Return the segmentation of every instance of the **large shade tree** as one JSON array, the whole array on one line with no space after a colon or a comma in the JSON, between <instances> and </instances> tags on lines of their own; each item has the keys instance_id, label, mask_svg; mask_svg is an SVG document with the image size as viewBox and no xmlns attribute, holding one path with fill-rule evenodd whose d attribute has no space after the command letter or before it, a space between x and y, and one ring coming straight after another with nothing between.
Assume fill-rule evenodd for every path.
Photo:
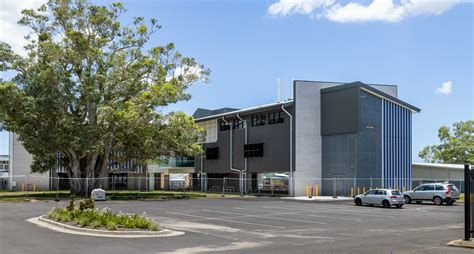
<instances>
[{"instance_id":1,"label":"large shade tree","mask_svg":"<svg viewBox=\"0 0 474 254\"><path fill-rule=\"evenodd\" d=\"M452 129L446 126L439 127L438 136L440 140L440 144L427 146L419 152L419 156L427 162L436 163L445 163L462 164L466 163L470 164L474 164L474 120L470 120L466 121L461 121L453 124L453 128Z\"/></svg>"},{"instance_id":2,"label":"large shade tree","mask_svg":"<svg viewBox=\"0 0 474 254\"><path fill-rule=\"evenodd\" d=\"M109 161L125 161L133 158L141 163L164 155L182 154L193 155L201 152L198 142L203 130L195 124L193 118L181 112L164 113L165 106L191 98L185 89L199 80L206 81L210 72L192 58L184 57L174 49L173 44L159 45L149 45L160 27L155 19L147 20L141 17L134 18L125 26L119 21L126 10L121 3L113 3L108 6L99 6L83 0L52 0L36 10L23 10L20 24L31 28L24 54L13 52L8 44L0 41L0 71L12 78L0 80L0 128L16 133L28 152L33 155L32 172L44 172L56 166L63 166L71 180L71 193L84 195L87 191L82 181L74 179L107 177ZM96 180L95 185L103 184Z\"/></svg>"}]
</instances>

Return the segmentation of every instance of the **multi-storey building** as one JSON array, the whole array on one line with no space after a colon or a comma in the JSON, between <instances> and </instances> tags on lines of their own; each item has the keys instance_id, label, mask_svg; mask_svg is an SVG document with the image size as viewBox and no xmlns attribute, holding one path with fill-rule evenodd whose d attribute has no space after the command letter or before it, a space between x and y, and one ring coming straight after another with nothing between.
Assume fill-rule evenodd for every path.
<instances>
[{"instance_id":1,"label":"multi-storey building","mask_svg":"<svg viewBox=\"0 0 474 254\"><path fill-rule=\"evenodd\" d=\"M306 186L318 186L324 195L331 195L335 193L347 193L351 187L365 185L370 178L373 186L392 188L410 188L411 170L411 124L412 114L421 110L397 98L397 85L369 85L359 82L348 83L305 81L293 81L294 99L251 108L237 110L227 108L216 110L197 109L194 115L197 124L206 129L207 135L203 147L205 155L195 159L195 176L203 179L200 183L203 189L209 190L216 186L210 186L209 179L217 179L227 177L243 179L242 189L262 188L263 175L273 174L288 175L287 188L290 195L305 195ZM334 179L355 179L350 181L334 181Z\"/></svg>"}]
</instances>

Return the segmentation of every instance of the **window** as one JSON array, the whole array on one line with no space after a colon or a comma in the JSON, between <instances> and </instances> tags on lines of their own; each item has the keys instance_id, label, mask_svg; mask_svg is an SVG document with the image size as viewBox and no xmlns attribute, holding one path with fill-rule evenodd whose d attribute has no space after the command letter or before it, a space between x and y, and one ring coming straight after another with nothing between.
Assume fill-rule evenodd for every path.
<instances>
[{"instance_id":1,"label":"window","mask_svg":"<svg viewBox=\"0 0 474 254\"><path fill-rule=\"evenodd\" d=\"M444 187L441 185L437 185L436 184L435 189L438 190L444 191Z\"/></svg>"},{"instance_id":2,"label":"window","mask_svg":"<svg viewBox=\"0 0 474 254\"><path fill-rule=\"evenodd\" d=\"M280 112L276 112L270 113L268 114L269 124L273 124L282 123L284 122L283 113L282 111L278 111Z\"/></svg>"},{"instance_id":3,"label":"window","mask_svg":"<svg viewBox=\"0 0 474 254\"><path fill-rule=\"evenodd\" d=\"M243 121L237 118L235 118L235 120L234 118L232 122L233 128L234 129L242 129L243 127Z\"/></svg>"},{"instance_id":4,"label":"window","mask_svg":"<svg viewBox=\"0 0 474 254\"><path fill-rule=\"evenodd\" d=\"M372 190L368 192L367 191L366 195L375 195L377 191L376 190Z\"/></svg>"},{"instance_id":5,"label":"window","mask_svg":"<svg viewBox=\"0 0 474 254\"><path fill-rule=\"evenodd\" d=\"M213 147L215 148L207 148L206 151L206 160L213 160L218 159L218 155L219 151L218 147Z\"/></svg>"},{"instance_id":6,"label":"window","mask_svg":"<svg viewBox=\"0 0 474 254\"><path fill-rule=\"evenodd\" d=\"M402 194L398 191L391 191L392 195L400 196Z\"/></svg>"},{"instance_id":7,"label":"window","mask_svg":"<svg viewBox=\"0 0 474 254\"><path fill-rule=\"evenodd\" d=\"M434 189L434 185L427 185L424 187L424 191L433 191Z\"/></svg>"},{"instance_id":8,"label":"window","mask_svg":"<svg viewBox=\"0 0 474 254\"><path fill-rule=\"evenodd\" d=\"M263 157L263 143L259 143L255 144L248 144L244 145L244 157Z\"/></svg>"},{"instance_id":9,"label":"window","mask_svg":"<svg viewBox=\"0 0 474 254\"><path fill-rule=\"evenodd\" d=\"M219 127L220 131L225 131L230 130L230 126L228 125L223 121L219 121Z\"/></svg>"},{"instance_id":10,"label":"window","mask_svg":"<svg viewBox=\"0 0 474 254\"><path fill-rule=\"evenodd\" d=\"M414 191L424 191L425 190L425 186L420 186L416 188L415 187Z\"/></svg>"},{"instance_id":11,"label":"window","mask_svg":"<svg viewBox=\"0 0 474 254\"><path fill-rule=\"evenodd\" d=\"M252 116L252 127L261 126L265 125L266 121L266 115L260 114L261 115L256 115Z\"/></svg>"}]
</instances>

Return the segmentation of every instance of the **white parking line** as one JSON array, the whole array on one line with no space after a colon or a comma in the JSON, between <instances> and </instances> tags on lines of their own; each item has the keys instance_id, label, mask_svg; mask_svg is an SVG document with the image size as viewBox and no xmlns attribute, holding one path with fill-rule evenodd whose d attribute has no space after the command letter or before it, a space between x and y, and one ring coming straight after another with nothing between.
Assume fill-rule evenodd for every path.
<instances>
[{"instance_id":1,"label":"white parking line","mask_svg":"<svg viewBox=\"0 0 474 254\"><path fill-rule=\"evenodd\" d=\"M267 216L280 215L300 215L312 217L329 218L344 220L348 220L360 222L363 220L358 218L338 217L321 215L307 214L312 212L314 211L310 211L306 212L307 211L304 212L280 212L271 214L267 214ZM234 207L234 209L244 210L251 211L266 212L270 212L267 210L262 210L256 209L244 208Z\"/></svg>"},{"instance_id":2,"label":"white parking line","mask_svg":"<svg viewBox=\"0 0 474 254\"><path fill-rule=\"evenodd\" d=\"M209 220L213 220L224 221L234 223L251 225L258 226L274 228L285 229L285 227L269 225L256 223L247 222L232 220L219 218L215 218L202 216L186 214L182 213L170 212L166 212L166 213L178 215L191 217L205 219Z\"/></svg>"},{"instance_id":3,"label":"white parking line","mask_svg":"<svg viewBox=\"0 0 474 254\"><path fill-rule=\"evenodd\" d=\"M286 221L301 222L307 224L307 223L311 224L315 224L326 225L327 223L322 222L318 222L303 220L292 219L273 217L269 216L257 215L243 215L238 213L226 212L219 211L213 210L202 209L202 211L217 213L233 215L239 215L245 217L250 217L261 218L278 220L283 221L281 220Z\"/></svg>"},{"instance_id":4,"label":"white parking line","mask_svg":"<svg viewBox=\"0 0 474 254\"><path fill-rule=\"evenodd\" d=\"M332 213L349 215L354 216L362 216L373 217L388 218L394 219L396 217L388 215L384 215L377 213L376 214L367 212L359 213L353 210L351 210L336 208L332 210L318 208L310 211L306 210L302 212L322 213ZM263 208L277 209L290 210L294 211L294 209L298 209L301 211L303 210L298 208L290 209L292 208L275 207L267 206L263 206Z\"/></svg>"}]
</instances>

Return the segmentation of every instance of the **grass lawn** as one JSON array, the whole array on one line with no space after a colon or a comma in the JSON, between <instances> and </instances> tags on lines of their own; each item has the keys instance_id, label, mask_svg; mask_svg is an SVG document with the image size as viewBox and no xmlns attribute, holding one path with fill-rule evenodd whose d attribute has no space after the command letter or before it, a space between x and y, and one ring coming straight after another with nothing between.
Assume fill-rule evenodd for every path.
<instances>
[{"instance_id":1,"label":"grass lawn","mask_svg":"<svg viewBox=\"0 0 474 254\"><path fill-rule=\"evenodd\" d=\"M188 192L162 191L134 191L124 190L122 191L106 191L106 196L107 200L155 200L178 199L200 198L204 197L215 198L221 197L221 194L214 193ZM68 191L41 191L39 192L0 192L0 202L27 202L33 200L52 200L57 198L62 199L70 199L71 197ZM238 197L240 195L226 194L225 197ZM77 198L83 198L82 196Z\"/></svg>"}]
</instances>

